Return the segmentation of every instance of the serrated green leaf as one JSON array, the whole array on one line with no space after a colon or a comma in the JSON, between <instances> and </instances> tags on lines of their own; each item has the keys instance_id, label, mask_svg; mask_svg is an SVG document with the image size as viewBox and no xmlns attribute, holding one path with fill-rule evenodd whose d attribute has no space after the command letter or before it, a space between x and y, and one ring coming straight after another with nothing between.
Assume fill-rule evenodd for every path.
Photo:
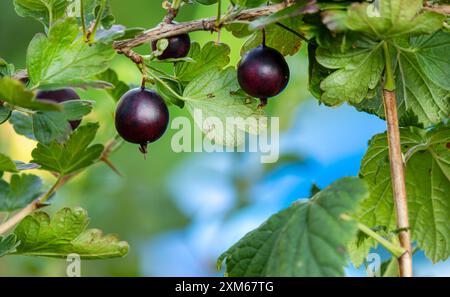
<instances>
[{"instance_id":1,"label":"serrated green leaf","mask_svg":"<svg viewBox=\"0 0 450 297\"><path fill-rule=\"evenodd\" d=\"M7 235L6 237L0 236L0 257L2 257L8 254L10 254L16 252L16 248L20 243L17 239L16 235L12 234Z\"/></svg>"},{"instance_id":2,"label":"serrated green leaf","mask_svg":"<svg viewBox=\"0 0 450 297\"><path fill-rule=\"evenodd\" d=\"M181 108L184 107L184 101L181 100L170 91L168 89L165 85L170 87L171 89L181 96L182 94L181 86L178 82L171 79L166 78L162 77L158 77L161 81L157 80L155 82L155 86L157 90L157 91L168 104L173 104ZM164 85L160 82L163 81Z\"/></svg>"},{"instance_id":3,"label":"serrated green leaf","mask_svg":"<svg viewBox=\"0 0 450 297\"><path fill-rule=\"evenodd\" d=\"M69 121L78 120L82 119L85 116L89 114L92 110L95 101L89 100L69 100L71 101L62 102L61 104L63 107L63 112L65 119Z\"/></svg>"},{"instance_id":4,"label":"serrated green leaf","mask_svg":"<svg viewBox=\"0 0 450 297\"><path fill-rule=\"evenodd\" d=\"M111 97L116 101L120 101L118 100L130 89L129 86L119 79L117 74L113 69L109 68L97 76L99 79L110 83L114 86L113 87L106 90Z\"/></svg>"},{"instance_id":5,"label":"serrated green leaf","mask_svg":"<svg viewBox=\"0 0 450 297\"><path fill-rule=\"evenodd\" d=\"M7 63L4 59L0 58L0 78L7 76L7 77L11 77L15 72L15 67L13 64Z\"/></svg>"},{"instance_id":6,"label":"serrated green leaf","mask_svg":"<svg viewBox=\"0 0 450 297\"><path fill-rule=\"evenodd\" d=\"M66 175L86 167L90 165L100 157L103 150L103 145L98 144L94 145L90 145L93 140L100 125L96 124L90 123L80 127L71 134L69 140L66 142L61 144L54 141L48 145L39 143L32 153L33 158L32 162L40 165L42 169L56 172L62 175Z\"/></svg>"},{"instance_id":7,"label":"serrated green leaf","mask_svg":"<svg viewBox=\"0 0 450 297\"><path fill-rule=\"evenodd\" d=\"M9 120L9 121L13 126L14 130L17 134L22 135L30 139L35 140L35 138L33 132L33 127L32 118L30 115L15 111L13 111Z\"/></svg>"},{"instance_id":8,"label":"serrated green leaf","mask_svg":"<svg viewBox=\"0 0 450 297\"><path fill-rule=\"evenodd\" d=\"M329 69L338 69L325 78L319 85L323 92L320 100L326 104L332 106L341 104L346 101L354 103L358 103L368 96L370 90L378 86L384 67L384 61L382 48L380 43L365 38L358 41L353 47L342 52L340 48L328 48L318 47L316 54L316 60L323 66Z\"/></svg>"},{"instance_id":9,"label":"serrated green leaf","mask_svg":"<svg viewBox=\"0 0 450 297\"><path fill-rule=\"evenodd\" d=\"M252 30L262 28L268 25L288 19L294 18L299 15L306 14L310 14L315 13L319 11L319 6L317 5L315 0L310 0L306 1L301 1L276 12L267 16L258 18L249 25Z\"/></svg>"},{"instance_id":10,"label":"serrated green leaf","mask_svg":"<svg viewBox=\"0 0 450 297\"><path fill-rule=\"evenodd\" d=\"M395 38L403 36L407 36L433 33L441 28L446 18L445 15L430 11L422 11L423 5L423 0L409 0L406 2L402 0L379 0L379 8L373 3L354 3L348 10L348 16L346 19L347 26L352 30L369 34L381 40Z\"/></svg>"},{"instance_id":11,"label":"serrated green leaf","mask_svg":"<svg viewBox=\"0 0 450 297\"><path fill-rule=\"evenodd\" d=\"M34 100L35 96L33 92L26 90L24 85L19 81L6 77L0 78L0 100L4 101L14 106L17 106L33 110L61 110L60 106L54 103L50 102Z\"/></svg>"},{"instance_id":12,"label":"serrated green leaf","mask_svg":"<svg viewBox=\"0 0 450 297\"><path fill-rule=\"evenodd\" d=\"M437 32L430 36L423 35L411 39L411 44L416 54L417 60L422 70L430 80L437 84L442 88L450 91L450 33L446 32Z\"/></svg>"},{"instance_id":13,"label":"serrated green leaf","mask_svg":"<svg viewBox=\"0 0 450 297\"><path fill-rule=\"evenodd\" d=\"M187 83L189 82L198 76L212 69L221 69L227 65L230 60L229 56L230 52L229 46L225 44L217 44L214 42L208 42L201 48L199 44L193 41L188 57L193 59L196 63L186 62L178 62L175 66L175 77L183 83Z\"/></svg>"},{"instance_id":14,"label":"serrated green leaf","mask_svg":"<svg viewBox=\"0 0 450 297\"><path fill-rule=\"evenodd\" d=\"M88 214L84 209L78 208L64 208L56 213L52 219L44 212L37 212L25 218L17 227L14 232L20 242L14 254L63 258L72 253L79 254L82 259L104 259L109 258L122 257L126 255L129 247L127 242L121 241L114 235L108 235L104 236L100 230L96 229L86 229L89 222Z\"/></svg>"},{"instance_id":15,"label":"serrated green leaf","mask_svg":"<svg viewBox=\"0 0 450 297\"><path fill-rule=\"evenodd\" d=\"M205 133L207 138L212 140L217 144L228 146L239 146L242 142L246 132L257 134L263 129L267 123L264 113L258 106L258 102L241 91L237 81L236 71L233 67L229 67L221 71L217 69L213 69L199 76L190 82L186 87L183 94L185 101L185 105L193 117L195 122L200 129ZM226 118L235 119L242 119L244 125L236 124ZM220 122L213 121L217 118Z\"/></svg>"},{"instance_id":16,"label":"serrated green leaf","mask_svg":"<svg viewBox=\"0 0 450 297\"><path fill-rule=\"evenodd\" d=\"M320 99L323 93L322 89L320 87L320 83L328 76L334 71L326 68L318 63L316 59L316 53L318 45L314 41L308 42L308 86L309 90L314 97Z\"/></svg>"},{"instance_id":17,"label":"serrated green leaf","mask_svg":"<svg viewBox=\"0 0 450 297\"><path fill-rule=\"evenodd\" d=\"M71 133L71 128L69 124L65 119L64 114L59 112L37 112L32 115L33 121L33 134L36 140L44 144L48 144L54 140L62 141Z\"/></svg>"},{"instance_id":18,"label":"serrated green leaf","mask_svg":"<svg viewBox=\"0 0 450 297\"><path fill-rule=\"evenodd\" d=\"M37 20L42 23L45 27L49 27L56 21L64 16L67 8L71 1L63 0L14 0L14 4L15 8L17 14L23 17L31 17Z\"/></svg>"},{"instance_id":19,"label":"serrated green leaf","mask_svg":"<svg viewBox=\"0 0 450 297\"><path fill-rule=\"evenodd\" d=\"M3 105L3 102L0 102L0 124L2 124L8 120L12 112L10 108Z\"/></svg>"},{"instance_id":20,"label":"serrated green leaf","mask_svg":"<svg viewBox=\"0 0 450 297\"><path fill-rule=\"evenodd\" d=\"M396 257L392 257L392 258L382 263L380 268L380 272L382 277L398 277L400 276L399 271L398 259Z\"/></svg>"},{"instance_id":21,"label":"serrated green leaf","mask_svg":"<svg viewBox=\"0 0 450 297\"><path fill-rule=\"evenodd\" d=\"M9 157L5 155L0 153L0 172L16 172L18 171L15 164Z\"/></svg>"},{"instance_id":22,"label":"serrated green leaf","mask_svg":"<svg viewBox=\"0 0 450 297\"><path fill-rule=\"evenodd\" d=\"M450 151L447 147L447 143L450 142L450 127L440 127L428 132L418 128L404 128L400 130L402 151L407 157L406 170L406 183L408 199L410 226L413 240L417 241L417 246L425 251L425 255L434 262L447 259L450 254L450 226L447 221L450 216L450 160ZM393 202L391 181L388 156L388 149L386 133L374 136L362 161L360 172L361 177L369 184L371 194L369 198L362 202L358 214L359 220L370 227L381 226L387 227L389 231L395 230L395 212Z\"/></svg>"},{"instance_id":23,"label":"serrated green leaf","mask_svg":"<svg viewBox=\"0 0 450 297\"><path fill-rule=\"evenodd\" d=\"M30 203L41 195L42 181L38 176L25 174L21 175L15 174L11 176L10 184L1 179L0 180L0 211L6 211L10 212L24 207Z\"/></svg>"},{"instance_id":24,"label":"serrated green leaf","mask_svg":"<svg viewBox=\"0 0 450 297\"><path fill-rule=\"evenodd\" d=\"M79 36L78 24L75 18L68 18L54 25L49 32L48 37L42 34L37 34L30 43L27 54L27 66L30 79L33 84L43 88L47 85L52 85L79 86L81 83L88 84L92 83L92 77L104 71L108 68L108 62L113 58L115 53L110 45L99 43L89 46Z\"/></svg>"},{"instance_id":25,"label":"serrated green leaf","mask_svg":"<svg viewBox=\"0 0 450 297\"><path fill-rule=\"evenodd\" d=\"M346 263L346 253L345 244L355 236L357 229L356 222L343 220L341 215L355 211L360 200L365 199L368 195L367 187L362 180L355 178L344 178L335 182L309 200L296 202L288 208L274 215L259 227L249 233L222 255L218 261L219 266L226 257L226 276L343 276Z\"/></svg>"},{"instance_id":26,"label":"serrated green leaf","mask_svg":"<svg viewBox=\"0 0 450 297\"><path fill-rule=\"evenodd\" d=\"M61 103L63 110L62 112L35 112L32 117L33 121L32 125L33 129L33 134L37 141L44 144L48 144L55 140L60 142L66 139L72 131L69 121L80 120L86 115L90 113L92 109L93 101L83 100L72 100Z\"/></svg>"},{"instance_id":27,"label":"serrated green leaf","mask_svg":"<svg viewBox=\"0 0 450 297\"><path fill-rule=\"evenodd\" d=\"M410 44L405 39L396 39L392 49L391 54L395 62L395 78L397 101L398 114L401 122L406 123L410 123L411 118L417 118L417 122L426 127L439 123L450 116L450 92L437 85L434 80L430 79L419 66L418 57L420 51L409 50ZM384 119L384 113L383 102L381 93L378 89L374 97L365 99L361 103L356 105L357 108L375 114ZM434 71L441 73L446 70L436 70L437 66ZM429 38L436 38L440 37L435 34Z\"/></svg>"},{"instance_id":28,"label":"serrated green leaf","mask_svg":"<svg viewBox=\"0 0 450 297\"><path fill-rule=\"evenodd\" d=\"M112 13L110 2L109 0L84 0L83 2L85 15L84 16L88 28L92 22L94 22L99 14L99 12L101 5L104 5L103 13L100 19L101 21L101 25L106 29L110 29L114 23L115 19Z\"/></svg>"},{"instance_id":29,"label":"serrated green leaf","mask_svg":"<svg viewBox=\"0 0 450 297\"><path fill-rule=\"evenodd\" d=\"M266 34L266 45L277 50L285 56L289 55L293 55L299 51L303 40L296 35L289 31L275 24L272 24L267 26L265 30ZM244 55L248 51L258 46L262 43L262 31L258 30L246 41L241 50L241 55ZM293 17L279 22L285 26L297 32L301 32L301 26L303 23L301 17Z\"/></svg>"}]
</instances>

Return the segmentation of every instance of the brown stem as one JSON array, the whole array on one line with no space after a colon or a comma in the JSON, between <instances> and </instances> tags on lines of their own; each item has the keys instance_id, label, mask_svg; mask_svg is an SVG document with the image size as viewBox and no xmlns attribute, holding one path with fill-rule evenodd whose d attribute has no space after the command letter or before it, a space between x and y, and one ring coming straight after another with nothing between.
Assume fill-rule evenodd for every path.
<instances>
[{"instance_id":1,"label":"brown stem","mask_svg":"<svg viewBox=\"0 0 450 297\"><path fill-rule=\"evenodd\" d=\"M21 210L0 225L0 235L5 233L8 231L30 214L35 210L43 206L40 202L40 199L38 198Z\"/></svg>"},{"instance_id":2,"label":"brown stem","mask_svg":"<svg viewBox=\"0 0 450 297\"><path fill-rule=\"evenodd\" d=\"M450 13L450 5L436 5L430 4L427 2L429 1L425 2L425 6L424 9L429 11L433 11L438 13L445 14L449 15Z\"/></svg>"},{"instance_id":3,"label":"brown stem","mask_svg":"<svg viewBox=\"0 0 450 297\"><path fill-rule=\"evenodd\" d=\"M404 165L401 148L397 109L397 105L395 92L384 89L383 94L385 113L387 124L387 133L388 137L389 153L394 202L397 215L397 226L400 231L399 234L399 239L401 247L406 251L399 259L400 275L406 277L412 277L412 255L408 216L407 195L406 191Z\"/></svg>"},{"instance_id":4,"label":"brown stem","mask_svg":"<svg viewBox=\"0 0 450 297\"><path fill-rule=\"evenodd\" d=\"M267 16L285 8L293 4L293 1L287 1L289 2L251 9L243 10L240 12L223 19L218 28L217 21L217 17L212 17L210 18L175 24L168 24L164 22L158 26L143 33L132 39L121 41L114 42L114 47L117 51L122 52L127 49L133 48L148 42L151 40L156 40L195 31L217 31L219 27L235 21L251 21L263 16Z\"/></svg>"}]
</instances>

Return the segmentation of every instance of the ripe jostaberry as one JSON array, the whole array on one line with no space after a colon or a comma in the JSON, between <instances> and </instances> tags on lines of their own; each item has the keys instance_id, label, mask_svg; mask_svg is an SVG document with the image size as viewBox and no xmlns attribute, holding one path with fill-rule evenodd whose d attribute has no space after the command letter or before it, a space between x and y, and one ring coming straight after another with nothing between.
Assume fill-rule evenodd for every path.
<instances>
[{"instance_id":1,"label":"ripe jostaberry","mask_svg":"<svg viewBox=\"0 0 450 297\"><path fill-rule=\"evenodd\" d=\"M244 55L238 65L237 71L238 81L242 89L248 94L261 100L261 106L266 106L268 98L276 96L283 91L289 82L290 72L289 67L282 54L276 50L264 45L262 45L251 50Z\"/></svg>"},{"instance_id":2,"label":"ripe jostaberry","mask_svg":"<svg viewBox=\"0 0 450 297\"><path fill-rule=\"evenodd\" d=\"M117 107L115 117L115 123L116 129L120 136L128 142L135 143L140 145L140 151L145 154L147 153L147 144L158 140L165 132L168 126L169 120L169 111L164 101L159 94L154 91L143 88L137 88L129 91L122 96Z\"/></svg>"},{"instance_id":3,"label":"ripe jostaberry","mask_svg":"<svg viewBox=\"0 0 450 297\"><path fill-rule=\"evenodd\" d=\"M157 57L160 60L170 59L174 59L186 57L189 52L191 43L190 38L188 34L182 34L168 38L168 47L164 50L162 54ZM157 40L153 40L151 44L152 50L155 51L157 50Z\"/></svg>"},{"instance_id":4,"label":"ripe jostaberry","mask_svg":"<svg viewBox=\"0 0 450 297\"><path fill-rule=\"evenodd\" d=\"M69 88L62 88L64 89L50 90L42 90L37 93L36 98L36 99L41 100L46 100L58 103L62 103L67 101L76 100L80 100L79 96L73 89ZM76 120L72 121L68 121L71 127L73 131L74 130L81 124L81 120Z\"/></svg>"}]
</instances>

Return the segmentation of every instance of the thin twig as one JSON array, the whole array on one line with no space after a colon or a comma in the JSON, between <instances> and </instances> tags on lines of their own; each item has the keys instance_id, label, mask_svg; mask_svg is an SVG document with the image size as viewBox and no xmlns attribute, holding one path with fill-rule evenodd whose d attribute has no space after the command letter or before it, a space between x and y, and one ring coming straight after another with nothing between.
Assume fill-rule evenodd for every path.
<instances>
[{"instance_id":1,"label":"thin twig","mask_svg":"<svg viewBox=\"0 0 450 297\"><path fill-rule=\"evenodd\" d=\"M214 32L218 30L217 23L217 17L211 17L211 18L196 20L188 22L173 24L162 23L156 27L145 32L132 39L114 42L114 47L117 51L122 52L125 50L133 48L153 40L157 40L195 31L209 31ZM224 26L235 21L251 21L263 16L267 16L285 8L293 4L293 2L288 2L286 3L281 3L252 9L242 10L241 12L228 16L228 18L223 17L220 26Z\"/></svg>"},{"instance_id":2,"label":"thin twig","mask_svg":"<svg viewBox=\"0 0 450 297\"><path fill-rule=\"evenodd\" d=\"M425 6L424 9L426 10L435 12L443 14L450 15L450 5L432 5L428 6Z\"/></svg>"}]
</instances>

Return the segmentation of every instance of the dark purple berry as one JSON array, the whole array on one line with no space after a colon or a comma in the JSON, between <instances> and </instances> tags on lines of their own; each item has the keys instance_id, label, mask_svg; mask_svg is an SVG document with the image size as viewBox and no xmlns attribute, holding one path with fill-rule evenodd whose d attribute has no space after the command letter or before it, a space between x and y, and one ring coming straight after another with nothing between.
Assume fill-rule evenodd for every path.
<instances>
[{"instance_id":1,"label":"dark purple berry","mask_svg":"<svg viewBox=\"0 0 450 297\"><path fill-rule=\"evenodd\" d=\"M69 88L63 88L63 89L40 91L37 93L36 98L40 100L46 100L58 103L61 103L72 100L80 100L79 96L73 89ZM69 121L70 124L72 128L72 130L74 130L80 125L81 121L82 120L75 120L73 121Z\"/></svg>"},{"instance_id":2,"label":"dark purple berry","mask_svg":"<svg viewBox=\"0 0 450 297\"><path fill-rule=\"evenodd\" d=\"M268 98L275 96L282 92L284 90L288 83L290 75L289 67L282 54L276 50L266 46L262 45L251 50L245 54L239 63L237 71L238 81L242 89L248 94L254 97L261 99L261 105L264 106Z\"/></svg>"},{"instance_id":3,"label":"dark purple berry","mask_svg":"<svg viewBox=\"0 0 450 297\"><path fill-rule=\"evenodd\" d=\"M188 34L183 34L167 38L168 46L158 58L159 60L163 60L172 58L173 59L186 57L189 52L191 43L190 38ZM157 40L153 40L151 44L152 50L155 51L157 50Z\"/></svg>"},{"instance_id":4,"label":"dark purple berry","mask_svg":"<svg viewBox=\"0 0 450 297\"><path fill-rule=\"evenodd\" d=\"M169 111L163 99L154 91L142 88L137 88L129 91L122 96L116 110L115 119L115 123L116 129L120 136L129 142L139 144L141 152L146 153L147 144L158 140L166 131L169 121Z\"/></svg>"}]
</instances>

